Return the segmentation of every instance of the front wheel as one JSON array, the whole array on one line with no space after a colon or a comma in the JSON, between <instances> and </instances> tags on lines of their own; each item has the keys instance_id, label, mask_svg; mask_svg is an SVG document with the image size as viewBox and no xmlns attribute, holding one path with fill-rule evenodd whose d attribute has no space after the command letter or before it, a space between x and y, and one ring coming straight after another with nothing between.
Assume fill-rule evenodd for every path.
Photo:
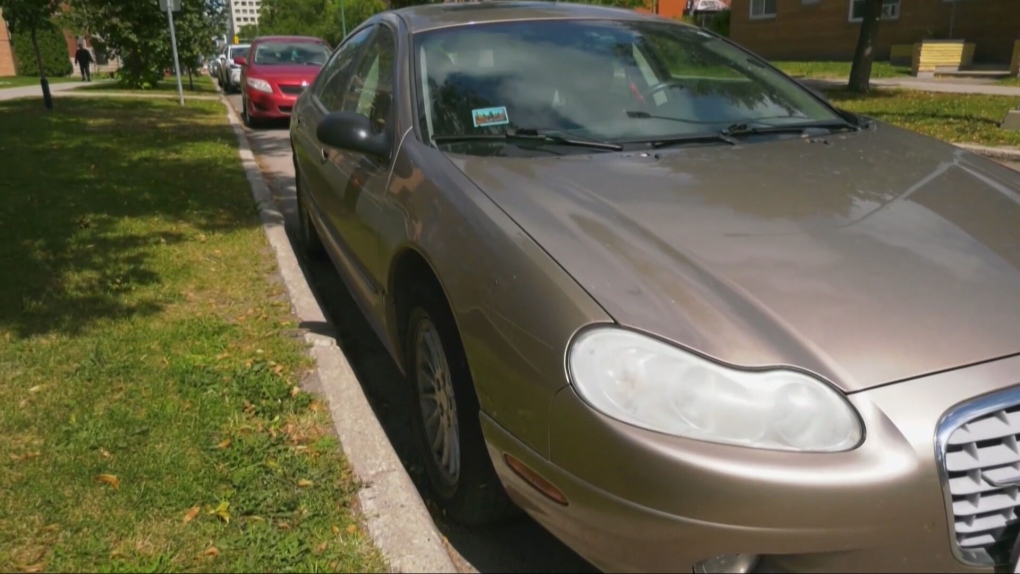
<instances>
[{"instance_id":1,"label":"front wheel","mask_svg":"<svg viewBox=\"0 0 1020 574\"><path fill-rule=\"evenodd\" d=\"M242 97L242 112L241 112L243 124L250 129L254 129L259 127L259 121L254 117L250 113L249 103L246 98Z\"/></svg>"},{"instance_id":2,"label":"front wheel","mask_svg":"<svg viewBox=\"0 0 1020 574\"><path fill-rule=\"evenodd\" d=\"M492 523L511 515L514 508L491 463L479 423L479 405L455 325L445 305L432 288L420 287L411 292L425 294L409 314L406 335L406 369L412 393L412 430L428 479L430 496L453 522L469 526Z\"/></svg>"}]
</instances>

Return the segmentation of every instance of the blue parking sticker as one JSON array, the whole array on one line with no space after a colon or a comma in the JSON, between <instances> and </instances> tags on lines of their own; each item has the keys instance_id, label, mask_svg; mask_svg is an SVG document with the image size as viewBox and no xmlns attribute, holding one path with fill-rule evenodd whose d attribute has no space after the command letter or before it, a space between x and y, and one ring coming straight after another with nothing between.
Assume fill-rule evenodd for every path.
<instances>
[{"instance_id":1,"label":"blue parking sticker","mask_svg":"<svg viewBox=\"0 0 1020 574\"><path fill-rule=\"evenodd\" d=\"M509 121L506 107L492 107L472 110L473 123L475 127L483 127L508 124Z\"/></svg>"}]
</instances>

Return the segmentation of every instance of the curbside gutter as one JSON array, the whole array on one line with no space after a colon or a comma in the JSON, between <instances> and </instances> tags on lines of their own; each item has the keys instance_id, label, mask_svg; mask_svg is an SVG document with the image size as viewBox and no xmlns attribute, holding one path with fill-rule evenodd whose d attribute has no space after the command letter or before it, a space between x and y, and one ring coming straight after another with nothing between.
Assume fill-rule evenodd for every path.
<instances>
[{"instance_id":1,"label":"curbside gutter","mask_svg":"<svg viewBox=\"0 0 1020 574\"><path fill-rule=\"evenodd\" d=\"M979 155L994 159L1016 162L1020 162L1020 148L1001 146L985 146L974 144L967 144L959 143L953 145Z\"/></svg>"},{"instance_id":2,"label":"curbside gutter","mask_svg":"<svg viewBox=\"0 0 1020 574\"><path fill-rule=\"evenodd\" d=\"M303 336L310 345L320 386L330 405L330 412L344 452L362 486L358 494L362 514L370 536L392 571L398 573L438 573L457 572L445 543L415 486L389 441L347 359L333 338L309 332ZM258 206L264 232L277 257L278 265L294 311L301 321L328 324L328 320L308 285L285 230L284 219L258 166L240 119L222 94L219 98L227 110L227 116L238 142L240 158L255 201Z\"/></svg>"}]
</instances>

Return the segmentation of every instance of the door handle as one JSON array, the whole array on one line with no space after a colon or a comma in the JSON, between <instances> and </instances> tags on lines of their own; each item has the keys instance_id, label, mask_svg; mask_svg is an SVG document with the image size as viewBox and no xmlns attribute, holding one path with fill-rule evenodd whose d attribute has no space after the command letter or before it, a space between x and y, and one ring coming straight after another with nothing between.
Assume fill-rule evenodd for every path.
<instances>
[{"instance_id":1,"label":"door handle","mask_svg":"<svg viewBox=\"0 0 1020 574\"><path fill-rule=\"evenodd\" d=\"M329 150L326 148L320 148L320 158L323 163L327 162L329 159Z\"/></svg>"}]
</instances>

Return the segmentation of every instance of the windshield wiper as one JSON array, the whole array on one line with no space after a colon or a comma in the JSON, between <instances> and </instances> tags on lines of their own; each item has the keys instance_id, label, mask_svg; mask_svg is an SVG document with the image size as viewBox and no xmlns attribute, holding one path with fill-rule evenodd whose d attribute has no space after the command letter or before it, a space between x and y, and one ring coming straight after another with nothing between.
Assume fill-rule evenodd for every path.
<instances>
[{"instance_id":1,"label":"windshield wiper","mask_svg":"<svg viewBox=\"0 0 1020 574\"><path fill-rule=\"evenodd\" d=\"M733 145L738 145L739 141L727 135L720 132L704 132L700 133L687 134L644 140L632 140L620 142L626 144L648 144L655 149L691 143L712 143L721 142Z\"/></svg>"},{"instance_id":2,"label":"windshield wiper","mask_svg":"<svg viewBox=\"0 0 1020 574\"><path fill-rule=\"evenodd\" d=\"M583 147L613 151L621 151L624 146L614 143L583 139L578 139L557 134L550 130L541 130L533 128L521 128L515 130L511 129L501 133L493 134L442 134L433 136L433 140L437 143L451 143L471 141L498 140L519 140L552 143L571 146Z\"/></svg>"},{"instance_id":3,"label":"windshield wiper","mask_svg":"<svg viewBox=\"0 0 1020 574\"><path fill-rule=\"evenodd\" d=\"M682 118L669 116L657 115L641 110L625 110L626 115L630 118L637 119L656 119L679 122L681 123L702 125L716 123L697 120L693 120Z\"/></svg>"},{"instance_id":4,"label":"windshield wiper","mask_svg":"<svg viewBox=\"0 0 1020 574\"><path fill-rule=\"evenodd\" d=\"M726 136L735 137L747 135L779 134L792 133L802 133L812 129L836 130L843 129L849 129L855 131L862 129L858 126L846 121L826 121L824 122L814 122L782 125L753 127L745 123L735 123L724 129L720 133Z\"/></svg>"}]
</instances>

